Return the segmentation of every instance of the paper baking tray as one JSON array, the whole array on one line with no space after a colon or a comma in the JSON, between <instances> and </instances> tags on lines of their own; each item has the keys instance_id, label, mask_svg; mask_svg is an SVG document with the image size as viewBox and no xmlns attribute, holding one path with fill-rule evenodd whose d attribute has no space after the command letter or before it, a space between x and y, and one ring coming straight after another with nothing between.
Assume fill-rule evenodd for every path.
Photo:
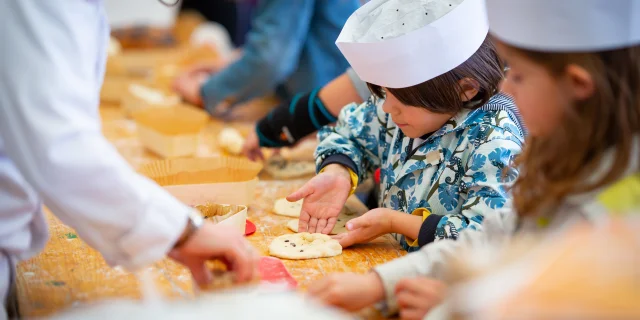
<instances>
[{"instance_id":1,"label":"paper baking tray","mask_svg":"<svg viewBox=\"0 0 640 320\"><path fill-rule=\"evenodd\" d=\"M244 205L239 205L217 204L210 203L208 204L196 205L195 208L199 210L203 214L204 218L218 224L227 226L233 230L243 235L244 235L247 216L247 207Z\"/></svg>"},{"instance_id":2,"label":"paper baking tray","mask_svg":"<svg viewBox=\"0 0 640 320\"><path fill-rule=\"evenodd\" d=\"M249 205L255 197L255 191L258 181L257 176L262 168L261 164L243 158L229 157L213 157L211 158L178 159L155 161L142 166L139 170L140 173L150 178L160 185L165 187L169 192L181 201L189 205L195 205L205 203L225 203L239 205Z\"/></svg>"},{"instance_id":3,"label":"paper baking tray","mask_svg":"<svg viewBox=\"0 0 640 320\"><path fill-rule=\"evenodd\" d=\"M208 114L202 110L192 107L184 105L177 105L172 107L160 108L150 108L134 112L132 116L137 125L139 138L143 146L155 153L165 158L176 158L196 155L200 141L200 134L207 124L209 120Z\"/></svg>"}]
</instances>

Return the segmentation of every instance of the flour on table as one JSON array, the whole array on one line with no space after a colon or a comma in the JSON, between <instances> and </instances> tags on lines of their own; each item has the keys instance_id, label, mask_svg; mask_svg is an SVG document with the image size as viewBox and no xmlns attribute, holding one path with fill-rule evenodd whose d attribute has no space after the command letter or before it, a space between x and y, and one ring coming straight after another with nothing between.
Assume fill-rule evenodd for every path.
<instances>
[{"instance_id":1,"label":"flour on table","mask_svg":"<svg viewBox=\"0 0 640 320\"><path fill-rule=\"evenodd\" d=\"M275 214L290 217L300 217L300 212L302 208L303 200L300 200L296 202L289 202L284 198L276 200L273 211Z\"/></svg>"},{"instance_id":2,"label":"flour on table","mask_svg":"<svg viewBox=\"0 0 640 320\"><path fill-rule=\"evenodd\" d=\"M312 234L305 232L303 233L289 234L280 236L274 239L269 246L269 254L272 256L285 259L298 260L331 257L342 254L342 248L338 241L333 239L327 235L316 233Z\"/></svg>"}]
</instances>

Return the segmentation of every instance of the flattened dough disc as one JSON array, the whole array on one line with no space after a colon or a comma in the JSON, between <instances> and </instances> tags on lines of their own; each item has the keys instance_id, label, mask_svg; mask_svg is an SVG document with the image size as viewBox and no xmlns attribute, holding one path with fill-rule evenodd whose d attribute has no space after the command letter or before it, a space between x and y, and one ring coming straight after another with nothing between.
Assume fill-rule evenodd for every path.
<instances>
[{"instance_id":1,"label":"flattened dough disc","mask_svg":"<svg viewBox=\"0 0 640 320\"><path fill-rule=\"evenodd\" d=\"M230 128L224 128L220 133L218 137L218 142L221 148L234 155L238 155L241 154L244 143L244 139L236 129Z\"/></svg>"},{"instance_id":2,"label":"flattened dough disc","mask_svg":"<svg viewBox=\"0 0 640 320\"><path fill-rule=\"evenodd\" d=\"M342 254L342 248L338 241L331 238L330 236L318 233L312 234L304 232L305 233L288 234L277 237L271 243L269 247L269 254L272 256L285 259L298 260L331 257Z\"/></svg>"},{"instance_id":3,"label":"flattened dough disc","mask_svg":"<svg viewBox=\"0 0 640 320\"><path fill-rule=\"evenodd\" d=\"M273 211L275 214L290 217L294 217L296 218L300 216L300 212L302 207L303 199L296 202L289 202L284 198L276 200Z\"/></svg>"}]
</instances>

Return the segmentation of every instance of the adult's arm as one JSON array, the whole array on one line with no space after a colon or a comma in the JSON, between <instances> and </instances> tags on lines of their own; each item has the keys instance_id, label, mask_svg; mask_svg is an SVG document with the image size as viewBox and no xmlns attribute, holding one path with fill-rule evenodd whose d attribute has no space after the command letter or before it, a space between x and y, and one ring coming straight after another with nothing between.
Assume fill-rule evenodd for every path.
<instances>
[{"instance_id":1,"label":"adult's arm","mask_svg":"<svg viewBox=\"0 0 640 320\"><path fill-rule=\"evenodd\" d=\"M182 204L150 180L138 175L121 157L101 134L98 109L100 78L104 60L98 58L106 48L108 28L104 19L100 1L69 0L62 3L58 1L22 0L4 2L0 11L0 38L2 57L0 61L0 132L7 154L27 181L39 192L46 206L66 224L76 229L82 239L101 252L109 264L122 266L131 270L147 265L163 257L170 249L184 229L190 208Z\"/></svg>"}]
</instances>

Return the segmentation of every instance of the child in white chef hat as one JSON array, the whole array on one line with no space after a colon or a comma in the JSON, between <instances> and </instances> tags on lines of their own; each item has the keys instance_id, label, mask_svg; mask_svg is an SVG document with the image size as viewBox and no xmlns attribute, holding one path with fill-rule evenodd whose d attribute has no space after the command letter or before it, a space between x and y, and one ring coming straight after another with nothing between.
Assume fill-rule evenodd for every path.
<instances>
[{"instance_id":1,"label":"child in white chef hat","mask_svg":"<svg viewBox=\"0 0 640 320\"><path fill-rule=\"evenodd\" d=\"M350 192L373 171L380 168L380 207L348 223L349 232L341 236L340 242L344 248L391 232L406 250L413 251L426 244L444 239L456 239L464 229L479 229L486 214L509 205L507 189L517 175L517 171L510 168L510 163L521 150L524 135L512 99L498 92L499 83L503 78L503 66L492 43L487 40L488 29L483 0L375 0L367 3L349 18L337 41L338 46L360 78L368 83L374 97L361 105L352 104L343 109L335 127L325 127L319 134L321 140L316 153L319 174L287 199L294 201L305 198L298 227L302 231L329 233Z\"/></svg>"},{"instance_id":2,"label":"child in white chef hat","mask_svg":"<svg viewBox=\"0 0 640 320\"><path fill-rule=\"evenodd\" d=\"M309 292L327 303L354 310L382 301L389 311L400 310L401 318L420 319L443 297L443 283L449 264L466 250L491 245L498 249L509 240L514 233L535 233L541 236L557 235L576 222L603 223L611 211L620 214L640 213L640 63L640 2L635 0L486 0L491 30L500 53L511 68L502 89L515 98L529 133L524 153L517 158L520 174L513 187L514 209L488 215L481 232L464 232L457 241L442 241L425 246L420 251L379 266L367 275L339 274L330 276L310 286Z\"/></svg>"}]
</instances>

